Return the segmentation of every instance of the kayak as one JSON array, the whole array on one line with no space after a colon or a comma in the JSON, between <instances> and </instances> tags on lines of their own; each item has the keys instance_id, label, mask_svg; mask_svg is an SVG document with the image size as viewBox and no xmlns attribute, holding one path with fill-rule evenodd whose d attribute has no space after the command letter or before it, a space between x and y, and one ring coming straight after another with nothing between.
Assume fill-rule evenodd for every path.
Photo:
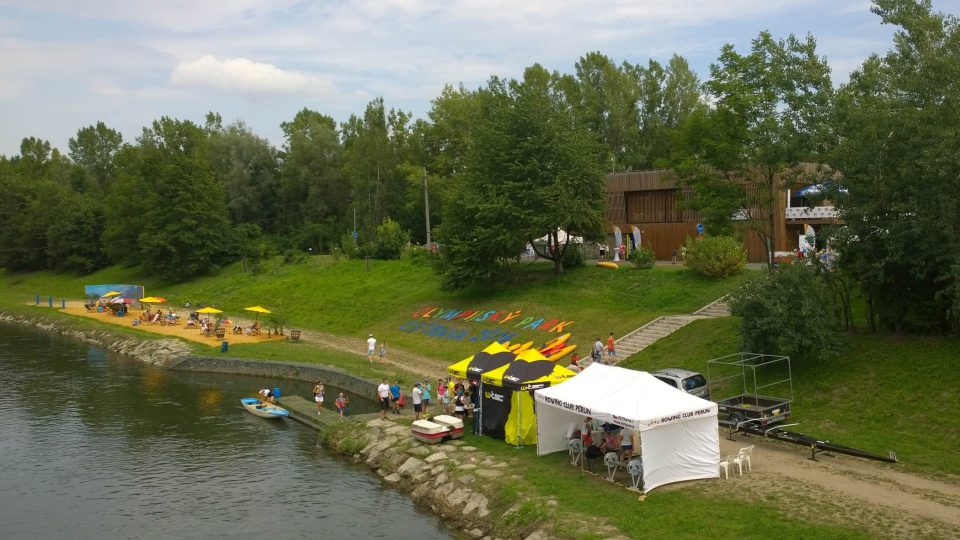
<instances>
[{"instance_id":1,"label":"kayak","mask_svg":"<svg viewBox=\"0 0 960 540\"><path fill-rule=\"evenodd\" d=\"M611 269L615 270L619 268L618 264L611 262L603 261L597 263L597 266L603 268Z\"/></svg>"}]
</instances>

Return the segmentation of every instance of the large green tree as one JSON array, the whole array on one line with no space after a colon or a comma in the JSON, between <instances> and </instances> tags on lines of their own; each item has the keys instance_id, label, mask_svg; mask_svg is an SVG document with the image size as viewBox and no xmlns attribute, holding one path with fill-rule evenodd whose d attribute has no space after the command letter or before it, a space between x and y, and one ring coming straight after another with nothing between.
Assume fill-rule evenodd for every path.
<instances>
[{"instance_id":1,"label":"large green tree","mask_svg":"<svg viewBox=\"0 0 960 540\"><path fill-rule=\"evenodd\" d=\"M891 330L960 331L960 134L960 25L955 17L933 12L929 1L899 0L876 0L873 10L886 23L897 27L892 48L884 55L872 55L839 91L836 110L837 145L830 162L842 173L841 187L830 194L844 219L845 228L838 233L840 247L839 265L859 281L871 307L870 321Z\"/></svg>"},{"instance_id":2,"label":"large green tree","mask_svg":"<svg viewBox=\"0 0 960 540\"><path fill-rule=\"evenodd\" d=\"M821 160L829 133L829 113L833 92L830 79L830 71L825 59L817 55L815 40L811 35L802 40L792 35L778 41L767 32L762 32L752 43L749 54L741 54L730 44L724 46L705 86L715 105L711 109L692 115L678 138L672 162L683 180L695 186L696 206L711 209L715 215L724 208L737 211L749 229L756 233L765 245L768 264L772 265L779 200L789 182L805 173L801 164Z\"/></svg>"},{"instance_id":3,"label":"large green tree","mask_svg":"<svg viewBox=\"0 0 960 540\"><path fill-rule=\"evenodd\" d=\"M563 257L571 244L559 241L561 229L573 235L599 236L602 231L604 205L602 151L598 139L571 114L571 105L561 87L561 76L536 65L526 68L522 81L494 79L481 92L480 119L474 129L467 167L451 199L446 202L442 239L445 244L445 283L452 287L468 285L469 281L491 279L508 259L520 253L526 243L537 245L534 240L547 235L551 249L538 251L540 255L553 261L557 273L563 273Z\"/></svg>"}]
</instances>

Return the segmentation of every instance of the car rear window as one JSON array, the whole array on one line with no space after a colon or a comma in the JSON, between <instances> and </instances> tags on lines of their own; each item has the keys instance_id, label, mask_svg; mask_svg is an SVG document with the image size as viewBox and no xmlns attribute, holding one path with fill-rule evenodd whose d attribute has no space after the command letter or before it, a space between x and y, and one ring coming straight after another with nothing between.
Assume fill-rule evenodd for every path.
<instances>
[{"instance_id":1,"label":"car rear window","mask_svg":"<svg viewBox=\"0 0 960 540\"><path fill-rule=\"evenodd\" d=\"M684 379L683 383L685 391L689 391L706 385L706 381L704 377L699 374Z\"/></svg>"},{"instance_id":2,"label":"car rear window","mask_svg":"<svg viewBox=\"0 0 960 540\"><path fill-rule=\"evenodd\" d=\"M677 382L672 379L665 377L660 376L656 376L657 379L671 386L671 387L678 388Z\"/></svg>"}]
</instances>

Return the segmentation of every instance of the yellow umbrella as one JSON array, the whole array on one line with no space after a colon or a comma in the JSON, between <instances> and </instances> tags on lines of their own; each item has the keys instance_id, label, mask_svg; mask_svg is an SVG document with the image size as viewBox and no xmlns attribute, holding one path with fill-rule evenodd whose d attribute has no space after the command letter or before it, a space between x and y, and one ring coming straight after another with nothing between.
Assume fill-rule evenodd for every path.
<instances>
[{"instance_id":1,"label":"yellow umbrella","mask_svg":"<svg viewBox=\"0 0 960 540\"><path fill-rule=\"evenodd\" d=\"M206 307L197 310L197 313L211 314L215 314L224 313L220 310L212 307Z\"/></svg>"},{"instance_id":2,"label":"yellow umbrella","mask_svg":"<svg viewBox=\"0 0 960 540\"><path fill-rule=\"evenodd\" d=\"M111 291L102 295L102 297L110 297L120 295L123 293L116 291Z\"/></svg>"},{"instance_id":3,"label":"yellow umbrella","mask_svg":"<svg viewBox=\"0 0 960 540\"><path fill-rule=\"evenodd\" d=\"M255 306L244 308L244 310L259 313L269 314L272 313L271 311L266 309L261 306L257 305L258 306Z\"/></svg>"},{"instance_id":4,"label":"yellow umbrella","mask_svg":"<svg viewBox=\"0 0 960 540\"><path fill-rule=\"evenodd\" d=\"M142 303L164 303L165 301L166 300L160 298L154 297L146 297L139 300Z\"/></svg>"}]
</instances>

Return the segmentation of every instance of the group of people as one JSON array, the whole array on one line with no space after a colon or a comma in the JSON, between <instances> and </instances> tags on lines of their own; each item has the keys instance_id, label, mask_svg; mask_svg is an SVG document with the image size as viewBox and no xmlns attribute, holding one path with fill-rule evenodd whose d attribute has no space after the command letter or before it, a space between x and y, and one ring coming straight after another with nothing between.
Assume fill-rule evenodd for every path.
<instances>
[{"instance_id":1,"label":"group of people","mask_svg":"<svg viewBox=\"0 0 960 540\"><path fill-rule=\"evenodd\" d=\"M449 378L438 378L435 389L428 379L425 383L419 381L415 382L411 390L410 397L416 420L426 417L429 413L435 390L437 402L433 403L444 414L452 414L464 420L479 406L479 389L475 380L465 384L461 379L455 381ZM398 415L401 408L405 406L405 399L399 380L395 380L394 384L390 385L385 377L376 390L377 399L380 404L381 418L387 419L388 410Z\"/></svg>"},{"instance_id":2,"label":"group of people","mask_svg":"<svg viewBox=\"0 0 960 540\"><path fill-rule=\"evenodd\" d=\"M317 405L317 415L321 414L324 403L325 387L322 381L318 380L313 390L314 399ZM349 399L345 396L343 392L339 392L338 396L334 401L334 405L338 413L339 420L343 421L349 403Z\"/></svg>"},{"instance_id":3,"label":"group of people","mask_svg":"<svg viewBox=\"0 0 960 540\"><path fill-rule=\"evenodd\" d=\"M139 319L141 323L159 323L162 325L169 325L178 324L179 318L177 314L172 310L170 310L164 315L163 310L158 308L155 312L149 308L140 315Z\"/></svg>"},{"instance_id":4,"label":"group of people","mask_svg":"<svg viewBox=\"0 0 960 540\"><path fill-rule=\"evenodd\" d=\"M377 354L377 341L371 332L367 340L367 354L369 363L373 362L375 354ZM379 346L379 358L382 363L387 355L386 342L381 342Z\"/></svg>"},{"instance_id":5,"label":"group of people","mask_svg":"<svg viewBox=\"0 0 960 540\"><path fill-rule=\"evenodd\" d=\"M601 431L597 434L592 417L585 417L582 423L570 436L582 440L585 456L590 459L602 456L611 452L615 453L621 462L628 462L634 455L635 446L637 434L635 430L608 423L600 425Z\"/></svg>"},{"instance_id":6,"label":"group of people","mask_svg":"<svg viewBox=\"0 0 960 540\"><path fill-rule=\"evenodd\" d=\"M591 360L595 362L601 362L607 364L612 363L616 356L616 350L614 334L611 332L608 336L605 347L600 337L597 337L591 352ZM604 357L604 352L606 352L606 357Z\"/></svg>"}]
</instances>

